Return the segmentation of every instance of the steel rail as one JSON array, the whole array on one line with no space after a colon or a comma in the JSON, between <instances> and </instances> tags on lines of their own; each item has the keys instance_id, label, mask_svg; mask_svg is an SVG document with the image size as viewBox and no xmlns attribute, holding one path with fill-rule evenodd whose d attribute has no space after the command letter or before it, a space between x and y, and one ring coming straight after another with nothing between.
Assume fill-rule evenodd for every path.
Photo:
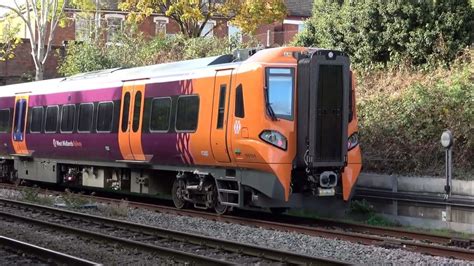
<instances>
[{"instance_id":1,"label":"steel rail","mask_svg":"<svg viewBox=\"0 0 474 266\"><path fill-rule=\"evenodd\" d=\"M75 265L103 265L98 263L90 261L80 258L63 253L41 247L24 242L14 239L2 236L0 236L0 246L8 247L16 250L20 250L28 254L32 254L37 257L43 259L47 261L52 261L60 264Z\"/></svg>"},{"instance_id":2,"label":"steel rail","mask_svg":"<svg viewBox=\"0 0 474 266\"><path fill-rule=\"evenodd\" d=\"M396 228L367 225L321 218L303 218L295 216L286 215L276 216L270 217L274 220L283 220L286 222L281 222L269 221L282 226L288 226L306 224L306 227L313 228L311 225L322 225L330 227L339 227L354 232L384 236L389 236L397 238L416 240L424 242L441 244L442 245L451 245L454 240L460 240L451 236L447 236L407 230ZM156 211L178 215L185 215L204 218L211 220L244 224L249 222L256 221L253 225L264 226L267 219L257 219L232 215L219 215L211 213L188 209L183 209L179 210L173 207L153 204L149 204L140 202L128 201L129 205L133 207L147 209L152 211ZM120 203L122 200L93 196L85 196L98 202L109 203ZM463 239L470 242L474 243L474 239ZM271 226L266 226L266 228L274 228ZM285 228L287 230L292 228Z\"/></svg>"},{"instance_id":3,"label":"steel rail","mask_svg":"<svg viewBox=\"0 0 474 266\"><path fill-rule=\"evenodd\" d=\"M346 265L347 263L332 259L303 255L281 250L273 249L226 240L223 240L195 234L187 233L123 221L102 217L54 208L28 203L4 199L0 199L0 202L4 203L47 212L52 212L61 215L91 221L102 224L113 225L122 228L127 228L137 231L150 233L162 237L220 249L233 252L288 264L331 265ZM101 234L83 229L73 228L58 224L53 224L49 222L37 220L32 218L11 214L0 211L0 215L57 228L63 230L71 231L101 239L107 239L127 244L133 246L148 249L151 251L157 251L171 257L178 256L198 263L227 265L231 264L224 261L210 258L190 253L186 253L135 241Z\"/></svg>"},{"instance_id":4,"label":"steel rail","mask_svg":"<svg viewBox=\"0 0 474 266\"><path fill-rule=\"evenodd\" d=\"M314 219L312 223L325 223L333 227L339 227L352 230L352 232L342 230L321 228L312 226L292 224L251 218L226 215L220 216L215 214L192 210L178 210L172 207L160 206L149 204L132 202L131 205L135 207L147 208L154 211L158 211L180 215L186 215L218 221L263 227L267 229L274 229L284 231L291 231L320 237L336 239L342 239L357 243L363 243L369 245L378 245L387 246L391 248L399 248L432 255L450 257L469 260L474 260L474 251L467 249L421 243L412 241L417 240L421 242L431 242L444 245L449 245L454 240L450 237L437 235L420 232L416 232L392 228L378 227L374 226L335 221L326 219ZM91 197L104 202L121 202L119 200L97 197ZM473 239L467 239L466 241L474 243ZM289 217L293 219L304 219L296 217ZM406 240L406 238L412 238L413 240Z\"/></svg>"},{"instance_id":5,"label":"steel rail","mask_svg":"<svg viewBox=\"0 0 474 266\"><path fill-rule=\"evenodd\" d=\"M259 219L247 218L226 215L220 216L215 214L192 210L178 210L172 207L136 202L129 202L131 206L167 213L205 218L211 220L257 226L269 229L275 229L283 231L291 231L321 237L342 239L358 243L362 243L370 245L385 245L429 254L433 255L453 257L461 259L474 260L474 254L473 250L433 245L406 240L408 238L422 242L429 242L444 245L449 245L453 242L474 243L474 239L454 239L450 237L431 234L420 232L416 232L392 228L381 227L343 222L324 219L312 219L305 224L319 224L323 223L332 227L339 227L347 230L337 230L294 224L287 222L278 222ZM93 196L85 196L100 202L104 202L108 203L113 202L117 203L122 200ZM310 219L305 218L291 217L293 219ZM385 237L390 235L392 238Z\"/></svg>"},{"instance_id":6,"label":"steel rail","mask_svg":"<svg viewBox=\"0 0 474 266\"><path fill-rule=\"evenodd\" d=\"M357 243L363 243L369 245L379 245L404 249L439 256L452 257L469 260L474 260L474 251L464 248L457 248L446 246L451 244L454 241L465 241L474 243L473 239L460 240L445 236L404 230L392 228L381 227L322 219L309 219L304 222L309 225L311 221L315 224L322 223L332 227L338 227L346 229L346 231L342 230L323 228L305 225L300 225L288 222L278 222L252 218L227 215L220 216L215 214L192 210L178 210L172 207L160 206L149 204L132 202L130 205L135 207L144 208L155 211L180 215L187 215L195 217L199 217L211 220L256 226L271 229L296 232L320 237L336 239L342 239ZM105 202L121 202L119 200L97 197L93 198ZM292 216L293 222L297 219L306 219ZM434 245L420 242L429 242L442 245ZM406 240L410 238L413 240ZM418 242L412 241L417 240Z\"/></svg>"}]
</instances>

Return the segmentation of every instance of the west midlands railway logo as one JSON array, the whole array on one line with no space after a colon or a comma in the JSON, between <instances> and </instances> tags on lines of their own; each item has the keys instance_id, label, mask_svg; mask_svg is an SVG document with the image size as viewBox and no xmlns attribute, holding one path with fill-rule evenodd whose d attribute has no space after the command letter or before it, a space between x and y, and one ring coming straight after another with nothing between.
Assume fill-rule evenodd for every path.
<instances>
[{"instance_id":1,"label":"west midlands railway logo","mask_svg":"<svg viewBox=\"0 0 474 266\"><path fill-rule=\"evenodd\" d=\"M239 134L239 133L241 129L241 125L240 120L236 120L234 124L234 134L237 134L235 135Z\"/></svg>"},{"instance_id":2,"label":"west midlands railway logo","mask_svg":"<svg viewBox=\"0 0 474 266\"><path fill-rule=\"evenodd\" d=\"M82 147L82 143L78 141L70 141L64 140L60 141L60 140L53 139L53 145L55 148L58 147Z\"/></svg>"}]
</instances>

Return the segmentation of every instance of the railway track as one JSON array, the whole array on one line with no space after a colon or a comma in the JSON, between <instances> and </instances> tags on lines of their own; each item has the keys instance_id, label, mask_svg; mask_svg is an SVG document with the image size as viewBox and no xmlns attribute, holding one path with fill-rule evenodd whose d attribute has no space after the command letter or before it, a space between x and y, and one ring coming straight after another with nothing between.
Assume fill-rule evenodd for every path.
<instances>
[{"instance_id":1,"label":"railway track","mask_svg":"<svg viewBox=\"0 0 474 266\"><path fill-rule=\"evenodd\" d=\"M0 236L0 264L5 265L64 265L62 264L71 265L100 265L100 264L79 258L55 251L6 237Z\"/></svg>"},{"instance_id":2,"label":"railway track","mask_svg":"<svg viewBox=\"0 0 474 266\"><path fill-rule=\"evenodd\" d=\"M396 228L389 228L343 222L331 220L303 218L284 215L276 217L258 213L259 220L251 217L255 217L255 213L241 213L240 216L226 215L220 216L213 213L191 210L178 210L173 207L135 202L128 202L131 207L143 208L160 212L178 215L186 215L194 217L199 217L211 220L261 227L267 229L296 232L320 237L345 240L370 245L378 245L393 248L397 248L438 256L450 257L467 260L474 260L474 239L455 238L448 236L443 236L421 232L404 230ZM84 196L96 201L106 203L119 203L120 200L113 199L94 196Z\"/></svg>"},{"instance_id":3,"label":"railway track","mask_svg":"<svg viewBox=\"0 0 474 266\"><path fill-rule=\"evenodd\" d=\"M180 232L95 216L11 200L0 199L0 217L17 220L28 223L54 228L58 230L89 237L104 241L113 242L138 249L156 253L180 261L201 264L223 265L255 263L311 264L334 265L340 265L345 263L327 258L321 258L296 254L289 252L250 245L225 240L221 240L194 234Z\"/></svg>"},{"instance_id":4,"label":"railway track","mask_svg":"<svg viewBox=\"0 0 474 266\"><path fill-rule=\"evenodd\" d=\"M240 213L240 216L228 215L217 215L213 213L191 210L178 210L173 207L156 205L137 202L128 202L131 207L143 208L160 212L178 215L186 215L194 217L199 217L211 220L245 225L256 226L268 229L295 232L320 237L345 240L357 243L361 243L369 245L377 245L392 248L397 248L438 256L451 257L461 259L474 261L474 239L469 239L425 233L425 232L410 231L394 228L381 227L337 221L326 219L315 219L305 218L283 215L277 217L258 213L256 216L254 212ZM120 200L98 197L93 196L93 199L106 203L111 202L119 203ZM250 218L257 216L262 218L260 219Z\"/></svg>"}]
</instances>

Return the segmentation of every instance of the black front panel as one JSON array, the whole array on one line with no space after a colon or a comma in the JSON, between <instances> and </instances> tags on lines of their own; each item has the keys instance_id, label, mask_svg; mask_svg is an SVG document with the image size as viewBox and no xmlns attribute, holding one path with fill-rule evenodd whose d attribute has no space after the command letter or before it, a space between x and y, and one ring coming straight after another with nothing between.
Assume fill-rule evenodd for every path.
<instances>
[{"instance_id":1,"label":"black front panel","mask_svg":"<svg viewBox=\"0 0 474 266\"><path fill-rule=\"evenodd\" d=\"M343 84L342 65L319 65L319 76L316 107L317 105L316 130L317 134L316 145L316 155L315 159L319 161L340 161L342 153L341 147L342 143L343 103Z\"/></svg>"},{"instance_id":2,"label":"black front panel","mask_svg":"<svg viewBox=\"0 0 474 266\"><path fill-rule=\"evenodd\" d=\"M339 168L344 166L346 162L347 146L347 133L349 110L349 81L350 77L349 58L343 53L337 51L321 50L315 50L308 54L301 56L298 61L297 102L298 107L297 124L297 154L294 165L298 168L321 168L334 167Z\"/></svg>"}]
</instances>

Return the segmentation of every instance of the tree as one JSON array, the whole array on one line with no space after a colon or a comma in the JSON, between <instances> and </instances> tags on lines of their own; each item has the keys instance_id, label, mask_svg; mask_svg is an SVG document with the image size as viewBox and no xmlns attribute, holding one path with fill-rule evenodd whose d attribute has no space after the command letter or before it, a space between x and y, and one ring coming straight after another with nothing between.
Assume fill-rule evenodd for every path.
<instances>
[{"instance_id":1,"label":"tree","mask_svg":"<svg viewBox=\"0 0 474 266\"><path fill-rule=\"evenodd\" d=\"M430 67L440 65L449 66L454 59L467 47L474 41L474 8L468 0L447 0L439 1L435 0L413 1L341 0L315 0L312 17L308 20L306 30L297 36L296 44L299 45L341 49L350 54L353 62L362 68L383 67L388 65L397 66L401 65Z\"/></svg>"},{"instance_id":2,"label":"tree","mask_svg":"<svg viewBox=\"0 0 474 266\"><path fill-rule=\"evenodd\" d=\"M20 25L14 22L14 19L10 16L6 16L2 22L3 26L0 30L0 61L5 61L11 59L13 59L15 55L14 52L16 48L23 41L17 35L20 28Z\"/></svg>"},{"instance_id":3,"label":"tree","mask_svg":"<svg viewBox=\"0 0 474 266\"><path fill-rule=\"evenodd\" d=\"M9 10L19 17L23 21L30 36L31 53L36 69L35 80L42 80L43 78L45 68L45 64L52 47L52 43L56 29L63 17L64 8L66 4L67 0L25 0L24 3L13 0L15 6L9 6L4 4L0 4L0 8L4 8Z\"/></svg>"},{"instance_id":4,"label":"tree","mask_svg":"<svg viewBox=\"0 0 474 266\"><path fill-rule=\"evenodd\" d=\"M176 22L179 26L182 33L186 36L191 38L209 34L210 30L203 32L207 23L211 18L216 17L221 18L214 26L214 28L225 22L230 21L232 24L241 28L244 33L250 33L256 30L259 25L272 22L283 19L286 15L286 7L283 0L181 0L125 0L120 4L120 8L130 12L128 19L129 21L138 22L154 13L160 13L165 15Z\"/></svg>"}]
</instances>

